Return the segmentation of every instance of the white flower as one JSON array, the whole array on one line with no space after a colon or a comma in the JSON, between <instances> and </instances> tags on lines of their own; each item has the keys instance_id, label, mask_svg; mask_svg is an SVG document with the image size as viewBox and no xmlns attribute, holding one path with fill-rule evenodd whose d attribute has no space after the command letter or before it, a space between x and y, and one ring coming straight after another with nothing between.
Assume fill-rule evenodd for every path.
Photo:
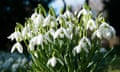
<instances>
[{"instance_id":1,"label":"white flower","mask_svg":"<svg viewBox=\"0 0 120 72\"><path fill-rule=\"evenodd\" d=\"M15 38L17 42L18 40L21 41L22 40L21 35L21 33L19 32L16 32L12 33L9 37L8 35L8 39L14 40Z\"/></svg>"},{"instance_id":2,"label":"white flower","mask_svg":"<svg viewBox=\"0 0 120 72\"><path fill-rule=\"evenodd\" d=\"M29 46L30 50L34 50L34 46L37 45L41 45L43 42L43 38L42 34L37 35L39 36L33 37L30 41Z\"/></svg>"},{"instance_id":3,"label":"white flower","mask_svg":"<svg viewBox=\"0 0 120 72\"><path fill-rule=\"evenodd\" d=\"M23 53L23 49L22 45L18 42L14 44L11 50L11 54L12 53L16 50L14 49L17 49L19 53Z\"/></svg>"},{"instance_id":4,"label":"white flower","mask_svg":"<svg viewBox=\"0 0 120 72\"><path fill-rule=\"evenodd\" d=\"M51 26L55 26L57 23L55 17L54 17L50 15L48 15L44 20L43 27L49 26L53 25ZM52 22L52 23L51 24L51 22Z\"/></svg>"},{"instance_id":5,"label":"white flower","mask_svg":"<svg viewBox=\"0 0 120 72\"><path fill-rule=\"evenodd\" d=\"M32 37L32 35L29 27L27 26L23 28L22 33L22 37L26 39L28 37Z\"/></svg>"},{"instance_id":6,"label":"white flower","mask_svg":"<svg viewBox=\"0 0 120 72\"><path fill-rule=\"evenodd\" d=\"M68 34L67 30L65 29L63 29L63 31L65 35L68 39L72 39L72 35Z\"/></svg>"},{"instance_id":7,"label":"white flower","mask_svg":"<svg viewBox=\"0 0 120 72\"><path fill-rule=\"evenodd\" d=\"M74 47L73 51L77 53L78 55L81 51L81 47L79 45L75 47Z\"/></svg>"},{"instance_id":8,"label":"white flower","mask_svg":"<svg viewBox=\"0 0 120 72\"><path fill-rule=\"evenodd\" d=\"M51 35L54 37L55 33L55 30L53 29L51 29L48 31L50 34Z\"/></svg>"},{"instance_id":9,"label":"white flower","mask_svg":"<svg viewBox=\"0 0 120 72\"><path fill-rule=\"evenodd\" d=\"M61 27L62 28L60 28L55 32L54 39L58 38L60 35L60 38L64 38L65 35L68 39L71 39L71 37L68 33L67 30Z\"/></svg>"},{"instance_id":10,"label":"white flower","mask_svg":"<svg viewBox=\"0 0 120 72\"><path fill-rule=\"evenodd\" d=\"M43 27L47 27L45 26L49 25L50 21L51 17L50 19L51 16L49 14L44 20Z\"/></svg>"},{"instance_id":11,"label":"white flower","mask_svg":"<svg viewBox=\"0 0 120 72\"><path fill-rule=\"evenodd\" d=\"M53 57L49 59L47 63L47 66L51 65L52 67L56 67L55 66L57 62L57 61L56 57Z\"/></svg>"},{"instance_id":12,"label":"white flower","mask_svg":"<svg viewBox=\"0 0 120 72\"><path fill-rule=\"evenodd\" d=\"M79 42L79 46L86 52L88 53L89 51L88 52L88 47L91 48L91 44L90 40L86 37L83 37Z\"/></svg>"},{"instance_id":13,"label":"white flower","mask_svg":"<svg viewBox=\"0 0 120 72\"><path fill-rule=\"evenodd\" d=\"M68 10L64 13L64 16L67 18L73 18L74 17L72 13Z\"/></svg>"},{"instance_id":14,"label":"white flower","mask_svg":"<svg viewBox=\"0 0 120 72\"><path fill-rule=\"evenodd\" d=\"M82 37L82 38L79 43L81 46L83 43L87 43L89 47L91 47L91 43L89 39L86 37Z\"/></svg>"},{"instance_id":15,"label":"white flower","mask_svg":"<svg viewBox=\"0 0 120 72\"><path fill-rule=\"evenodd\" d=\"M86 29L88 30L88 28L91 32L92 31L97 28L97 27L94 20L93 19L89 19L91 20L88 20L87 27Z\"/></svg>"},{"instance_id":16,"label":"white flower","mask_svg":"<svg viewBox=\"0 0 120 72\"><path fill-rule=\"evenodd\" d=\"M109 40L114 37L115 37L116 33L114 28L108 24L106 23L104 23L100 25L99 28L100 31L102 35L102 37L108 40Z\"/></svg>"},{"instance_id":17,"label":"white flower","mask_svg":"<svg viewBox=\"0 0 120 72\"><path fill-rule=\"evenodd\" d=\"M57 26L58 24L56 20L55 21L51 21L50 23L50 27L52 27L52 28Z\"/></svg>"},{"instance_id":18,"label":"white flower","mask_svg":"<svg viewBox=\"0 0 120 72\"><path fill-rule=\"evenodd\" d=\"M38 14L36 12L32 14L31 19L32 20L34 20L37 16Z\"/></svg>"},{"instance_id":19,"label":"white flower","mask_svg":"<svg viewBox=\"0 0 120 72\"><path fill-rule=\"evenodd\" d=\"M58 38L58 37L61 33L62 32L62 28L60 28L55 32L54 39Z\"/></svg>"},{"instance_id":20,"label":"white flower","mask_svg":"<svg viewBox=\"0 0 120 72\"><path fill-rule=\"evenodd\" d=\"M110 25L106 23L102 23L99 27L99 29L109 28L110 26Z\"/></svg>"},{"instance_id":21,"label":"white flower","mask_svg":"<svg viewBox=\"0 0 120 72\"><path fill-rule=\"evenodd\" d=\"M80 18L81 14L86 15L88 14L87 10L83 8L84 9L80 10L77 16L77 18Z\"/></svg>"},{"instance_id":22,"label":"white flower","mask_svg":"<svg viewBox=\"0 0 120 72\"><path fill-rule=\"evenodd\" d=\"M52 41L50 37L50 32L48 31L49 32L45 33L44 37L44 41L47 45L47 42L51 42L52 44Z\"/></svg>"},{"instance_id":23,"label":"white flower","mask_svg":"<svg viewBox=\"0 0 120 72\"><path fill-rule=\"evenodd\" d=\"M31 19L37 28L39 25L40 24L43 22L44 18L41 14L37 14L36 12L32 14Z\"/></svg>"},{"instance_id":24,"label":"white flower","mask_svg":"<svg viewBox=\"0 0 120 72\"><path fill-rule=\"evenodd\" d=\"M91 39L92 38L93 39L97 37L97 38L102 39L102 35L100 31L101 30L96 30L92 35Z\"/></svg>"}]
</instances>

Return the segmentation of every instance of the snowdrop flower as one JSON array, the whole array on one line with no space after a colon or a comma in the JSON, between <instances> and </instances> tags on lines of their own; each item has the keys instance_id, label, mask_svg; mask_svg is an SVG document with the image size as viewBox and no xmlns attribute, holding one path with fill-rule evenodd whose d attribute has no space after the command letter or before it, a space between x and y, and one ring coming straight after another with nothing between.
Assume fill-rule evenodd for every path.
<instances>
[{"instance_id":1,"label":"snowdrop flower","mask_svg":"<svg viewBox=\"0 0 120 72\"><path fill-rule=\"evenodd\" d=\"M91 39L93 39L97 37L97 38L102 39L102 32L101 34L100 30L96 30L92 35Z\"/></svg>"},{"instance_id":2,"label":"snowdrop flower","mask_svg":"<svg viewBox=\"0 0 120 72\"><path fill-rule=\"evenodd\" d=\"M34 20L37 16L38 14L36 12L32 14L31 19L32 20Z\"/></svg>"},{"instance_id":3,"label":"snowdrop flower","mask_svg":"<svg viewBox=\"0 0 120 72\"><path fill-rule=\"evenodd\" d=\"M91 32L92 31L97 28L97 27L94 20L93 19L89 19L91 20L88 20L87 27L86 29L88 30L88 28Z\"/></svg>"},{"instance_id":4,"label":"snowdrop flower","mask_svg":"<svg viewBox=\"0 0 120 72\"><path fill-rule=\"evenodd\" d=\"M110 26L110 25L106 23L102 23L99 27L99 29L109 28Z\"/></svg>"},{"instance_id":5,"label":"snowdrop flower","mask_svg":"<svg viewBox=\"0 0 120 72\"><path fill-rule=\"evenodd\" d=\"M91 44L90 40L86 37L83 37L79 42L79 46L86 52L88 53L89 51L88 52L88 47L91 48Z\"/></svg>"},{"instance_id":6,"label":"snowdrop flower","mask_svg":"<svg viewBox=\"0 0 120 72\"><path fill-rule=\"evenodd\" d=\"M75 47L74 46L73 52L76 52L78 55L81 51L81 47L79 45Z\"/></svg>"},{"instance_id":7,"label":"snowdrop flower","mask_svg":"<svg viewBox=\"0 0 120 72\"><path fill-rule=\"evenodd\" d=\"M39 24L43 22L44 18L41 14L37 14L36 11L33 15L32 13L31 19L37 28L38 25L39 27Z\"/></svg>"},{"instance_id":8,"label":"snowdrop flower","mask_svg":"<svg viewBox=\"0 0 120 72\"><path fill-rule=\"evenodd\" d=\"M58 37L61 33L62 32L62 28L60 28L55 32L54 39L58 38Z\"/></svg>"},{"instance_id":9,"label":"snowdrop flower","mask_svg":"<svg viewBox=\"0 0 120 72\"><path fill-rule=\"evenodd\" d=\"M115 37L116 33L114 28L108 24L106 23L104 23L100 25L99 28L100 31L102 35L102 37L108 40L109 40L114 37Z\"/></svg>"},{"instance_id":10,"label":"snowdrop flower","mask_svg":"<svg viewBox=\"0 0 120 72\"><path fill-rule=\"evenodd\" d=\"M44 20L43 27L50 26L52 21L52 26L55 25L56 23L55 24L56 20L55 17L54 17L50 15L48 15ZM54 24L53 23L54 21Z\"/></svg>"},{"instance_id":11,"label":"snowdrop flower","mask_svg":"<svg viewBox=\"0 0 120 72\"><path fill-rule=\"evenodd\" d=\"M22 33L22 37L26 39L28 37L32 37L32 35L29 27L27 26L23 28Z\"/></svg>"},{"instance_id":12,"label":"snowdrop flower","mask_svg":"<svg viewBox=\"0 0 120 72\"><path fill-rule=\"evenodd\" d=\"M12 33L9 37L8 35L8 39L14 40L15 38L16 40L17 41L21 41L22 40L21 35L21 33L19 32L16 32Z\"/></svg>"},{"instance_id":13,"label":"snowdrop flower","mask_svg":"<svg viewBox=\"0 0 120 72\"><path fill-rule=\"evenodd\" d=\"M42 34L37 35L39 36L34 37L30 40L29 47L31 51L34 50L34 46L37 45L41 45L43 42L43 38Z\"/></svg>"},{"instance_id":14,"label":"snowdrop flower","mask_svg":"<svg viewBox=\"0 0 120 72\"><path fill-rule=\"evenodd\" d=\"M51 29L48 31L50 34L51 35L54 37L55 33L55 30L53 29Z\"/></svg>"},{"instance_id":15,"label":"snowdrop flower","mask_svg":"<svg viewBox=\"0 0 120 72\"><path fill-rule=\"evenodd\" d=\"M43 27L47 26L48 24L49 26L50 21L50 17L52 16L48 15L44 20Z\"/></svg>"},{"instance_id":16,"label":"snowdrop flower","mask_svg":"<svg viewBox=\"0 0 120 72\"><path fill-rule=\"evenodd\" d=\"M53 43L52 42L52 40L50 38L50 32L49 31L46 33L45 34L43 37L44 37L44 41L47 45L48 43L47 42Z\"/></svg>"},{"instance_id":17,"label":"snowdrop flower","mask_svg":"<svg viewBox=\"0 0 120 72\"><path fill-rule=\"evenodd\" d=\"M14 44L11 50L11 54L12 53L16 50L14 49L17 49L19 53L23 53L23 49L22 45L18 42Z\"/></svg>"},{"instance_id":18,"label":"snowdrop flower","mask_svg":"<svg viewBox=\"0 0 120 72\"><path fill-rule=\"evenodd\" d=\"M87 37L83 37L80 41L79 43L80 45L84 43L87 43L89 47L91 47L91 43L89 39Z\"/></svg>"},{"instance_id":19,"label":"snowdrop flower","mask_svg":"<svg viewBox=\"0 0 120 72\"><path fill-rule=\"evenodd\" d=\"M55 58L54 56L48 60L47 65L47 66L52 65L50 66L55 67L57 62L56 56Z\"/></svg>"},{"instance_id":20,"label":"snowdrop flower","mask_svg":"<svg viewBox=\"0 0 120 72\"><path fill-rule=\"evenodd\" d=\"M81 14L86 15L88 14L87 10L83 8L84 9L80 10L77 16L77 18L80 18Z\"/></svg>"},{"instance_id":21,"label":"snowdrop flower","mask_svg":"<svg viewBox=\"0 0 120 72\"><path fill-rule=\"evenodd\" d=\"M66 29L63 29L63 31L65 35L68 39L72 39L72 35L68 34L69 32L68 33Z\"/></svg>"},{"instance_id":22,"label":"snowdrop flower","mask_svg":"<svg viewBox=\"0 0 120 72\"><path fill-rule=\"evenodd\" d=\"M73 53L75 53L79 54L81 51L82 48L87 54L89 52L87 47L88 47L90 48L91 46L90 40L88 38L84 37L80 40L80 41L78 45L73 48ZM88 45L89 46L87 46L87 45Z\"/></svg>"},{"instance_id":23,"label":"snowdrop flower","mask_svg":"<svg viewBox=\"0 0 120 72\"><path fill-rule=\"evenodd\" d=\"M64 15L60 14L57 18L56 21L60 21L61 19L61 18L65 20L66 22L66 17Z\"/></svg>"},{"instance_id":24,"label":"snowdrop flower","mask_svg":"<svg viewBox=\"0 0 120 72\"><path fill-rule=\"evenodd\" d=\"M57 27L58 24L56 20L55 21L51 21L50 26L50 27L54 28L52 27Z\"/></svg>"},{"instance_id":25,"label":"snowdrop flower","mask_svg":"<svg viewBox=\"0 0 120 72\"><path fill-rule=\"evenodd\" d=\"M61 27L62 28L60 28L55 32L54 39L58 38L60 35L60 38L63 38L65 36L69 39L71 39L71 37L68 33L67 30Z\"/></svg>"},{"instance_id":26,"label":"snowdrop flower","mask_svg":"<svg viewBox=\"0 0 120 72\"><path fill-rule=\"evenodd\" d=\"M68 10L64 13L64 16L67 18L73 18L74 17L72 13Z\"/></svg>"}]
</instances>

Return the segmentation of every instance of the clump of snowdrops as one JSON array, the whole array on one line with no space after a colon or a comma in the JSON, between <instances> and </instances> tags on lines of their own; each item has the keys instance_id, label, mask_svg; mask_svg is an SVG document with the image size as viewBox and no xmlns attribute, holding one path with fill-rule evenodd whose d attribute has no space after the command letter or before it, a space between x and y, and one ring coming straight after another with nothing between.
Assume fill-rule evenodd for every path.
<instances>
[{"instance_id":1,"label":"clump of snowdrops","mask_svg":"<svg viewBox=\"0 0 120 72\"><path fill-rule=\"evenodd\" d=\"M100 15L94 18L92 13L89 7L85 5L83 7L80 11L75 11L73 14L68 8L64 13L60 13L59 16L56 16L55 12L52 7L47 14L45 10L41 5L40 5L38 5L31 17L26 19L26 21L24 25L17 23L16 27L15 28L15 32L12 33L8 38L12 40L16 40L16 42L13 46L11 50L11 52L13 52L17 49L19 53L23 53L23 46L21 42L23 42L26 46L27 49L29 53L32 57L32 61L33 61L31 72L78 72L96 72L101 71L100 68L100 67L102 64L104 68L105 60L113 48L111 48L108 50L107 51L105 47L104 49L101 43L103 39L108 40L109 40L115 37L115 29L106 22L104 18Z\"/></svg>"}]
</instances>

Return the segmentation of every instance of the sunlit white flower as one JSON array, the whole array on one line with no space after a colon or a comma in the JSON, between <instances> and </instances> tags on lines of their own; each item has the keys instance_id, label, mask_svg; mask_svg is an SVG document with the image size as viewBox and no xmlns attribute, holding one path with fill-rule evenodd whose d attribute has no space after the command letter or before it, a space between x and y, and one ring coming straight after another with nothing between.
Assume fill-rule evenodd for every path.
<instances>
[{"instance_id":1,"label":"sunlit white flower","mask_svg":"<svg viewBox=\"0 0 120 72\"><path fill-rule=\"evenodd\" d=\"M88 28L91 32L92 31L97 28L95 21L93 19L89 19L91 20L88 20L87 27L86 29L88 30Z\"/></svg>"},{"instance_id":2,"label":"sunlit white flower","mask_svg":"<svg viewBox=\"0 0 120 72\"><path fill-rule=\"evenodd\" d=\"M86 15L88 14L87 10L83 8L84 9L80 10L77 16L77 18L80 18L81 14Z\"/></svg>"},{"instance_id":3,"label":"sunlit white flower","mask_svg":"<svg viewBox=\"0 0 120 72\"><path fill-rule=\"evenodd\" d=\"M59 38L57 37L61 34L63 34L62 28L60 28L55 32L54 39Z\"/></svg>"},{"instance_id":4,"label":"sunlit white flower","mask_svg":"<svg viewBox=\"0 0 120 72\"><path fill-rule=\"evenodd\" d=\"M60 38L63 38L65 36L69 39L71 39L71 37L68 33L67 30L61 27L62 28L60 28L55 32L54 39L58 38L60 35Z\"/></svg>"},{"instance_id":5,"label":"sunlit white flower","mask_svg":"<svg viewBox=\"0 0 120 72\"><path fill-rule=\"evenodd\" d=\"M43 22L44 18L42 15L35 12L36 13L32 14L31 19L36 26L36 27L40 25L39 24Z\"/></svg>"},{"instance_id":6,"label":"sunlit white flower","mask_svg":"<svg viewBox=\"0 0 120 72\"><path fill-rule=\"evenodd\" d=\"M56 25L56 21L55 17L54 17L50 15L48 15L44 20L43 27L50 26L52 25L51 24L53 25L52 26L55 26ZM52 22L52 23L51 23L51 22Z\"/></svg>"},{"instance_id":7,"label":"sunlit white flower","mask_svg":"<svg viewBox=\"0 0 120 72\"><path fill-rule=\"evenodd\" d=\"M44 27L48 25L49 25L51 17L50 19L50 17L52 16L48 15L44 20L43 27Z\"/></svg>"},{"instance_id":8,"label":"sunlit white flower","mask_svg":"<svg viewBox=\"0 0 120 72\"><path fill-rule=\"evenodd\" d=\"M31 19L32 20L34 20L37 16L38 14L36 12L32 14Z\"/></svg>"},{"instance_id":9,"label":"sunlit white flower","mask_svg":"<svg viewBox=\"0 0 120 72\"><path fill-rule=\"evenodd\" d=\"M72 13L68 10L64 13L64 16L67 18L73 18L74 17Z\"/></svg>"},{"instance_id":10,"label":"sunlit white flower","mask_svg":"<svg viewBox=\"0 0 120 72\"><path fill-rule=\"evenodd\" d=\"M56 21L60 21L61 19L61 18L65 20L66 20L66 17L64 15L60 14L57 18Z\"/></svg>"},{"instance_id":11,"label":"sunlit white flower","mask_svg":"<svg viewBox=\"0 0 120 72\"><path fill-rule=\"evenodd\" d=\"M102 35L102 37L108 40L109 40L114 37L115 37L116 33L114 28L108 24L106 23L104 23L100 25L99 28L100 31Z\"/></svg>"},{"instance_id":12,"label":"sunlit white flower","mask_svg":"<svg viewBox=\"0 0 120 72\"><path fill-rule=\"evenodd\" d=\"M55 30L53 29L51 29L48 31L50 34L51 35L54 37L55 33Z\"/></svg>"},{"instance_id":13,"label":"sunlit white flower","mask_svg":"<svg viewBox=\"0 0 120 72\"><path fill-rule=\"evenodd\" d=\"M51 65L53 67L55 67L57 62L57 61L56 57L53 57L49 59L47 63L47 66Z\"/></svg>"},{"instance_id":14,"label":"sunlit white flower","mask_svg":"<svg viewBox=\"0 0 120 72\"><path fill-rule=\"evenodd\" d=\"M26 40L27 37L32 37L32 35L29 27L27 26L23 28L22 33L22 38L23 36Z\"/></svg>"},{"instance_id":15,"label":"sunlit white flower","mask_svg":"<svg viewBox=\"0 0 120 72\"><path fill-rule=\"evenodd\" d=\"M13 32L9 37L8 35L8 39L9 39L13 40L16 39L17 42L18 40L21 41L22 40L21 35L21 33L19 32Z\"/></svg>"},{"instance_id":16,"label":"sunlit white flower","mask_svg":"<svg viewBox=\"0 0 120 72\"><path fill-rule=\"evenodd\" d=\"M82 38L79 43L79 44L86 43L87 43L89 47L91 47L91 43L89 39L86 37L82 37Z\"/></svg>"},{"instance_id":17,"label":"sunlit white flower","mask_svg":"<svg viewBox=\"0 0 120 72\"><path fill-rule=\"evenodd\" d=\"M42 34L38 34L40 35L33 37L30 41L29 46L30 50L34 50L34 46L37 45L41 45L43 42L43 38Z\"/></svg>"},{"instance_id":18,"label":"sunlit white flower","mask_svg":"<svg viewBox=\"0 0 120 72\"><path fill-rule=\"evenodd\" d=\"M78 55L81 51L81 47L79 45L75 47L74 47L73 51L77 53Z\"/></svg>"},{"instance_id":19,"label":"sunlit white flower","mask_svg":"<svg viewBox=\"0 0 120 72\"><path fill-rule=\"evenodd\" d=\"M23 49L22 45L18 42L14 44L11 50L11 54L12 53L17 49L19 53L23 53Z\"/></svg>"},{"instance_id":20,"label":"sunlit white flower","mask_svg":"<svg viewBox=\"0 0 120 72\"><path fill-rule=\"evenodd\" d=\"M91 44L90 40L86 37L83 37L79 42L79 46L86 52L88 53L89 52L88 49L91 48Z\"/></svg>"},{"instance_id":21,"label":"sunlit white flower","mask_svg":"<svg viewBox=\"0 0 120 72\"><path fill-rule=\"evenodd\" d=\"M100 30L96 30L92 35L91 39L92 38L93 39L97 37L97 38L102 39L102 32L101 34Z\"/></svg>"},{"instance_id":22,"label":"sunlit white flower","mask_svg":"<svg viewBox=\"0 0 120 72\"><path fill-rule=\"evenodd\" d=\"M65 35L68 39L72 39L72 35L68 34L69 32L68 33L66 29L63 29L63 31Z\"/></svg>"},{"instance_id":23,"label":"sunlit white flower","mask_svg":"<svg viewBox=\"0 0 120 72\"><path fill-rule=\"evenodd\" d=\"M102 23L99 27L99 29L109 28L110 26L110 25L106 23Z\"/></svg>"},{"instance_id":24,"label":"sunlit white flower","mask_svg":"<svg viewBox=\"0 0 120 72\"><path fill-rule=\"evenodd\" d=\"M47 42L51 42L52 44L52 41L50 37L50 32L48 31L49 32L45 33L44 37L44 41L47 45Z\"/></svg>"}]
</instances>

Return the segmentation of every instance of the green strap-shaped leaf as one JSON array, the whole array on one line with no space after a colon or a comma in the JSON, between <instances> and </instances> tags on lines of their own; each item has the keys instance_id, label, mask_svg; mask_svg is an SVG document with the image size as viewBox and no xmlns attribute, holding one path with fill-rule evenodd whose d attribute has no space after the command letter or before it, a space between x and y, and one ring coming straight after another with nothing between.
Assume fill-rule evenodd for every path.
<instances>
[{"instance_id":1,"label":"green strap-shaped leaf","mask_svg":"<svg viewBox=\"0 0 120 72\"><path fill-rule=\"evenodd\" d=\"M21 31L23 29L23 25L19 23L15 23L17 24L15 28L15 31Z\"/></svg>"},{"instance_id":2,"label":"green strap-shaped leaf","mask_svg":"<svg viewBox=\"0 0 120 72\"><path fill-rule=\"evenodd\" d=\"M49 13L49 14L55 17L56 17L56 15L55 10L51 7L50 6Z\"/></svg>"}]
</instances>

